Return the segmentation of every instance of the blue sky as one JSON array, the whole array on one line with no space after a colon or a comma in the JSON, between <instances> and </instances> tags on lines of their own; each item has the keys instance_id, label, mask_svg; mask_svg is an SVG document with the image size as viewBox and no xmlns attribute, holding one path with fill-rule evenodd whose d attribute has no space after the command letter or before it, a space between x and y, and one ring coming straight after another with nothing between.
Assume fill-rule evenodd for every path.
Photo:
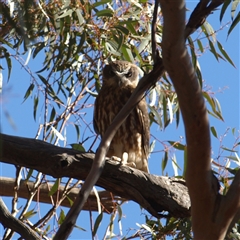
<instances>
[{"instance_id":1,"label":"blue sky","mask_svg":"<svg viewBox=\"0 0 240 240\"><path fill-rule=\"evenodd\" d=\"M210 126L215 126L219 136L224 135L227 128L233 128L240 129L239 124L239 119L240 115L239 108L240 101L239 96L239 69L240 65L239 60L239 27L236 27L227 39L227 34L230 18L228 12L220 25L219 20L219 12L217 11L208 18L208 21L216 31L222 26L225 26L216 33L218 41L220 41L236 66L236 70L229 63L221 60L217 62L213 55L207 51L198 60L200 64L206 89L211 86L212 91L216 93L217 98L221 104L224 122L210 117ZM23 103L23 98L30 82L30 76L20 65L13 61L13 68L10 80L8 83L6 70L3 71L3 77L4 81L1 114L1 132L11 135L34 138L39 124L39 114L35 122L33 118L33 100L29 99ZM127 233L130 228L137 229L136 223L144 223L144 214L149 214L145 211L140 209L138 205L132 202L124 203L122 208L124 216L121 221L123 229L123 236ZM182 121L180 125L176 130L176 123L172 124L163 131L159 129L156 125L152 126L151 131L162 141L183 139L184 144L184 131ZM89 230L90 221L88 212L82 212L76 224L87 230L87 233L76 229L72 234L70 239L91 239L91 234ZM152 174L162 175L161 166L161 160L163 156L162 146L158 144L157 148L160 152L152 154L149 160L149 169ZM15 167L5 164L0 164L0 176L15 177ZM97 235L101 240L111 215L105 215ZM212 136L212 146L213 158L218 157L220 141ZM231 148L235 140L230 131L223 139L223 145L229 148ZM29 63L33 72L39 68L39 60L35 61L31 59ZM170 160L164 173L172 177L173 171ZM182 167L183 152L176 152L178 164ZM68 131L68 144L76 142L76 138L70 135L71 130ZM196 1L187 1L187 7L192 10L195 5ZM9 208L11 205L11 198L3 198ZM13 122L15 127L10 124L5 112L7 111ZM92 118L92 109L89 109L87 117L90 122ZM115 220L115 233L119 234L118 222ZM43 212L48 210L49 206L44 204L41 208ZM93 213L93 223L94 221L98 213ZM23 205L26 200L21 200L19 206ZM1 60L1 64L6 68L4 60ZM0 239L3 231L0 225ZM224 152L223 156L228 156L229 152ZM23 56L26 60L27 55Z\"/></svg>"}]
</instances>

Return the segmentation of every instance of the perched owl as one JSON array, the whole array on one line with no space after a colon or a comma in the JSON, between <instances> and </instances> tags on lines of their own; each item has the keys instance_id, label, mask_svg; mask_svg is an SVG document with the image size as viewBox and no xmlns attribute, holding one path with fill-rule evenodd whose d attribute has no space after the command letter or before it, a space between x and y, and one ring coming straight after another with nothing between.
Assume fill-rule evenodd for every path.
<instances>
[{"instance_id":1,"label":"perched owl","mask_svg":"<svg viewBox=\"0 0 240 240\"><path fill-rule=\"evenodd\" d=\"M103 79L102 87L96 99L94 109L94 130L103 137L105 132L115 117L125 104L138 84L139 76L139 71L137 66L127 61L115 61L104 67L103 72ZM149 127L149 118L145 99L143 98L133 110L117 131L112 141L106 157L112 157L112 159L121 159L122 164L125 164L149 173L148 167L149 141L150 136Z\"/></svg>"}]
</instances>

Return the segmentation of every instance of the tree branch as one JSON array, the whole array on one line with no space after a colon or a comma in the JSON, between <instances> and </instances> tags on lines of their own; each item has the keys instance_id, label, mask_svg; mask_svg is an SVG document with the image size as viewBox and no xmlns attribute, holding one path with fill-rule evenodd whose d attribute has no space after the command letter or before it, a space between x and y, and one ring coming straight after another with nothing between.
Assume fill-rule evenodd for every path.
<instances>
[{"instance_id":1,"label":"tree branch","mask_svg":"<svg viewBox=\"0 0 240 240\"><path fill-rule=\"evenodd\" d=\"M143 207L151 214L156 217L161 217L162 211L167 211L171 216L183 218L190 216L190 203L187 188L184 181L179 179L152 175L130 167L118 165L115 161L107 160L102 174L96 184L110 192L125 199L134 201ZM91 153L80 152L72 149L58 147L42 141L38 140L0 134L1 158L1 162L7 163L34 169L48 175L58 178L69 177L81 180L85 180L91 167L95 155Z\"/></svg>"},{"instance_id":2,"label":"tree branch","mask_svg":"<svg viewBox=\"0 0 240 240\"><path fill-rule=\"evenodd\" d=\"M164 18L163 35L162 49L164 65L173 83L177 93L180 107L184 122L187 146L187 164L186 179L192 203L192 223L195 239L206 239L206 231L209 231L211 227L210 221L213 210L216 197L212 195L212 188L211 173L210 158L211 154L210 149L210 136L207 112L195 71L191 63L185 44L184 30L185 14L185 5L184 1L171 2L173 1L160 0L162 10Z\"/></svg>"},{"instance_id":3,"label":"tree branch","mask_svg":"<svg viewBox=\"0 0 240 240\"><path fill-rule=\"evenodd\" d=\"M196 31L197 28L203 25L208 15L212 13L212 11L216 9L219 6L223 4L224 0L211 0L213 1L207 0L201 0L197 5L192 13L188 22L186 26L185 33L185 39L191 34Z\"/></svg>"},{"instance_id":4,"label":"tree branch","mask_svg":"<svg viewBox=\"0 0 240 240\"><path fill-rule=\"evenodd\" d=\"M54 184L44 182L40 185L38 189L39 194L38 194L33 197L33 201L50 204L58 205L58 201L63 197L65 187L62 185L58 186L58 191L50 197L49 194L50 190ZM100 200L102 204L102 211L108 213L112 213L115 208L117 201L125 201L126 199L112 195L109 191L99 191L98 193ZM15 184L15 178L0 177L0 196L13 197L13 191ZM19 185L18 192L18 197L28 199L32 189L34 189L34 182L29 181L21 180ZM89 196L88 200L85 204L83 210L98 211L98 208L96 196L93 191ZM67 196L74 202L76 197L79 192L80 188L76 187L72 188ZM66 198L64 198L60 205L66 207L70 208L71 206L69 200Z\"/></svg>"},{"instance_id":5,"label":"tree branch","mask_svg":"<svg viewBox=\"0 0 240 240\"><path fill-rule=\"evenodd\" d=\"M152 55L153 61L156 65L157 60L157 56L158 52L157 51L156 34L157 25L158 9L159 5L158 0L155 0L155 4L153 14L152 26L151 31L152 50Z\"/></svg>"},{"instance_id":6,"label":"tree branch","mask_svg":"<svg viewBox=\"0 0 240 240\"><path fill-rule=\"evenodd\" d=\"M238 170L232 183L226 195L221 198L220 205L217 213L215 217L215 221L220 227L219 226L220 229L223 233L223 238L228 230L229 229L230 230L239 219L240 215L240 170Z\"/></svg>"},{"instance_id":7,"label":"tree branch","mask_svg":"<svg viewBox=\"0 0 240 240\"><path fill-rule=\"evenodd\" d=\"M9 212L2 199L1 197L0 199L0 221L4 227L5 227L9 228L18 233L25 239L33 240L37 240L41 238L36 235L35 231L32 230L26 226L19 220L12 216L10 212Z\"/></svg>"},{"instance_id":8,"label":"tree branch","mask_svg":"<svg viewBox=\"0 0 240 240\"><path fill-rule=\"evenodd\" d=\"M160 0L162 10L164 18L162 50L164 66L170 77L176 90L180 107L184 122L187 145L187 162L186 179L192 204L191 210L192 216L192 224L194 235L194 239L223 239L230 224L236 213L239 209L240 203L240 189L239 178L240 174L237 174L226 196L221 196L218 192L211 170L211 149L208 116L201 88L192 65L185 45L186 31L184 27L185 17L185 1L174 1ZM201 3L208 5L210 1L204 0Z\"/></svg>"}]
</instances>

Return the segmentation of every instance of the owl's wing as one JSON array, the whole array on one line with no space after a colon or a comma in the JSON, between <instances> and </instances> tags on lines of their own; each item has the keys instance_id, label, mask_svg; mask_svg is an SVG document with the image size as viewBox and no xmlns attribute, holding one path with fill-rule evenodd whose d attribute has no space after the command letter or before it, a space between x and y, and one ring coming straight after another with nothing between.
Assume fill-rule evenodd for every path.
<instances>
[{"instance_id":1,"label":"owl's wing","mask_svg":"<svg viewBox=\"0 0 240 240\"><path fill-rule=\"evenodd\" d=\"M149 117L147 109L147 104L145 100L146 99L142 99L137 106L137 113L140 125L139 128L142 138L142 147L144 151L145 157L147 159L148 159L149 151L150 132L150 124Z\"/></svg>"}]
</instances>

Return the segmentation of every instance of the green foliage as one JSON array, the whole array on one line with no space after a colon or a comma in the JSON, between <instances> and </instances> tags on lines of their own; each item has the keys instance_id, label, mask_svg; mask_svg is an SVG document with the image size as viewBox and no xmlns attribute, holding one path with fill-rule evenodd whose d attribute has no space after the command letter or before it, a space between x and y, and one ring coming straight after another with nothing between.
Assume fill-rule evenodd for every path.
<instances>
[{"instance_id":1,"label":"green foliage","mask_svg":"<svg viewBox=\"0 0 240 240\"><path fill-rule=\"evenodd\" d=\"M145 216L145 222L147 223L141 224L136 224L139 226L139 230L133 235L130 237L124 239L130 239L135 236L144 237L144 239L151 239L155 240L162 239L162 240L169 239L185 239L189 240L193 238L191 232L191 221L188 217L188 219L179 219L181 220L172 217L168 217L163 221L161 221L152 217Z\"/></svg>"},{"instance_id":2,"label":"green foliage","mask_svg":"<svg viewBox=\"0 0 240 240\"><path fill-rule=\"evenodd\" d=\"M66 147L65 131L73 127L77 142L69 145L73 148L82 151L91 151L96 139L96 135L93 131L92 123L86 123L85 116L93 104L95 98L101 86L101 70L104 64L112 60L119 59L134 62L141 68L144 74L151 71L153 63L151 50L151 26L153 7L152 3L145 0L139 1L112 1L108 0L94 1L55 1L14 1L14 12L5 3L1 2L0 15L1 13L0 55L6 62L8 70L8 80L11 75L13 58L17 59L22 66L28 71L31 77L29 85L23 98L23 102L33 97L33 120L43 115L36 136L57 145L61 140ZM231 58L217 39L216 32L207 20L197 34L189 37L186 42L200 84L203 90L203 96L207 103L208 112L215 118L223 121L220 103L213 94L204 89L202 74L198 60L199 56L208 51L214 56L217 61L223 60L235 66ZM167 128L172 122L178 127L180 123L180 110L176 93L166 73L147 96L149 104L149 114L152 125L158 126L161 130ZM176 219L171 217L158 220L146 217L146 224L139 224L138 234L132 237L147 236L153 239L165 239L168 235L173 239L192 239L190 219ZM163 176L169 160L172 159L175 172L180 168L173 151L181 151L184 159L183 176L185 175L187 152L187 146L174 138L161 145L162 159L160 164ZM226 0L223 5L220 14L220 22L230 6L232 23L228 31L228 36L240 21L240 14L236 12L239 1ZM156 32L157 46L161 54L162 24L162 17L159 13ZM239 163L238 157L231 155L236 153L234 149L221 146L221 150L229 153L228 158ZM95 236L103 218L103 214L101 211L95 222L92 235ZM61 180L57 178L49 193L49 197L57 192ZM41 59L42 63L33 73L29 66L36 59ZM115 215L112 213L109 225L110 236L114 236L113 228ZM29 170L25 179L36 178L36 184L41 177L33 175L33 171ZM27 53L31 55L28 62L22 62L20 57ZM64 213L61 209L57 222L61 224L65 217ZM35 214L34 209L25 213L24 218L29 218ZM122 209L118 205L118 223L123 217ZM219 138L219 134L212 125L211 132L215 138ZM222 182L226 191L228 177L223 177ZM227 171L234 175L236 169L226 166ZM156 150L155 138L151 145L151 152ZM43 233L47 235L51 231L49 225ZM87 128L89 136L83 135ZM85 146L85 143L91 146L88 150ZM239 223L235 229L239 231ZM74 201L67 197L71 203ZM44 221L45 225L49 220Z\"/></svg>"},{"instance_id":3,"label":"green foliage","mask_svg":"<svg viewBox=\"0 0 240 240\"><path fill-rule=\"evenodd\" d=\"M49 192L49 196L51 196L55 193L57 192L59 185L61 180L60 179L56 179L56 180Z\"/></svg>"},{"instance_id":4,"label":"green foliage","mask_svg":"<svg viewBox=\"0 0 240 240\"><path fill-rule=\"evenodd\" d=\"M231 4L231 16L232 22L230 27L228 31L228 36L232 31L235 27L236 27L240 20L240 12L238 12L237 16L235 16L237 8L238 8L239 1L237 0L225 0L221 10L220 16L220 20L221 22L226 11L230 4Z\"/></svg>"},{"instance_id":5,"label":"green foliage","mask_svg":"<svg viewBox=\"0 0 240 240\"><path fill-rule=\"evenodd\" d=\"M95 222L93 232L93 236L95 236L99 226L101 222L103 217L103 213L101 212L98 216Z\"/></svg>"},{"instance_id":6,"label":"green foliage","mask_svg":"<svg viewBox=\"0 0 240 240\"><path fill-rule=\"evenodd\" d=\"M32 217L37 214L36 210L35 212L34 209L31 209L31 210L27 212L23 215L23 219L28 219Z\"/></svg>"},{"instance_id":7,"label":"green foliage","mask_svg":"<svg viewBox=\"0 0 240 240\"><path fill-rule=\"evenodd\" d=\"M5 58L7 64L8 70L8 81L10 78L12 67L12 63L9 52L8 53L7 49L1 46L0 47L0 55L4 58ZM10 44L5 43L8 45ZM6 42L4 41L3 41L4 43ZM1 41L1 37L0 39Z\"/></svg>"},{"instance_id":8,"label":"green foliage","mask_svg":"<svg viewBox=\"0 0 240 240\"><path fill-rule=\"evenodd\" d=\"M212 134L213 134L214 137L218 138L216 129L214 129L216 128L212 126L210 129Z\"/></svg>"},{"instance_id":9,"label":"green foliage","mask_svg":"<svg viewBox=\"0 0 240 240\"><path fill-rule=\"evenodd\" d=\"M32 50L32 58L43 57L43 67L37 70L33 80L29 86L24 97L24 101L34 94L34 107L33 115L36 120L38 105L47 99L49 104L45 104L45 113L50 121L43 123L42 134L53 143L57 138L50 126L56 128L59 133L63 131L69 118L75 117L72 123L75 127L77 140L81 136L78 127L83 120L77 112L79 100L86 103L92 102L89 96L94 96L99 89L101 71L104 61L122 59L138 63L145 73L149 72L152 68L151 49L151 32L150 28L152 5L147 3L142 4L134 2L115 3L106 0L97 2L69 2L63 3L59 1L55 2L44 2L41 7L33 2L27 4L21 3L15 5L16 16L13 21L8 5L4 7L3 16L3 23L9 22L12 32L4 36L6 45L14 50L18 49L22 43L26 51ZM159 125L161 129L166 127L175 120L178 127L180 119L180 112L175 91L166 75L163 80L156 85L154 89L156 96L155 101L149 105L151 122ZM231 59L223 48L220 42L216 40L214 29L206 21L202 27L202 32L208 41L210 50L217 60L224 59L234 65ZM196 55L197 48L204 53L204 39L198 38L194 40L189 36L189 48L200 83L202 86L202 77ZM221 108L217 101L206 92L205 97L212 108L208 110L214 117L222 119ZM162 33L161 18L158 18L157 41L160 44ZM7 60L9 69L11 69L9 49L3 47L5 59ZM83 112L86 104L80 107ZM216 49L215 44L216 42L220 53ZM232 8L236 10L236 3ZM222 15L226 11L222 10Z\"/></svg>"},{"instance_id":10,"label":"green foliage","mask_svg":"<svg viewBox=\"0 0 240 240\"><path fill-rule=\"evenodd\" d=\"M58 223L61 224L62 224L65 218L65 214L63 210L61 210L59 216Z\"/></svg>"},{"instance_id":11,"label":"green foliage","mask_svg":"<svg viewBox=\"0 0 240 240\"><path fill-rule=\"evenodd\" d=\"M73 149L83 152L85 152L85 150L83 146L79 144L70 144Z\"/></svg>"}]
</instances>

